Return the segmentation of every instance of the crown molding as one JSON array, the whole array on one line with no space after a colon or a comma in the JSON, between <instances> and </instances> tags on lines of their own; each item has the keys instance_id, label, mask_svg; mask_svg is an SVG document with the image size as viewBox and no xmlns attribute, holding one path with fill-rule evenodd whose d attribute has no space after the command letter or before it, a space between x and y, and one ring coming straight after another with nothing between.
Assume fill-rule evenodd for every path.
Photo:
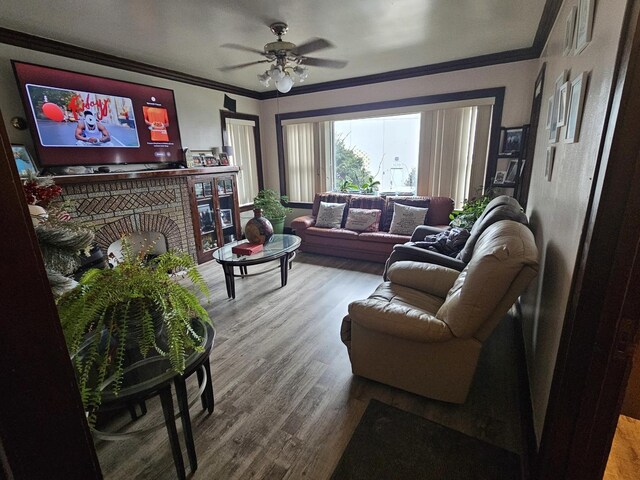
<instances>
[{"instance_id":1,"label":"crown molding","mask_svg":"<svg viewBox=\"0 0 640 480\"><path fill-rule=\"evenodd\" d=\"M260 98L260 92L218 82L201 77L113 55L41 37L0 27L0 42L28 49L84 61L157 77L189 84L256 99Z\"/></svg>"}]
</instances>

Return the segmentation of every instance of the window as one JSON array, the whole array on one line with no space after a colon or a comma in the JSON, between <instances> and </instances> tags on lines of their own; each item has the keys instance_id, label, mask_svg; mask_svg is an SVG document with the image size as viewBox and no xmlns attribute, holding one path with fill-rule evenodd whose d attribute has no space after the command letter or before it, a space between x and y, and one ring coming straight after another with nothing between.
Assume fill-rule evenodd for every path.
<instances>
[{"instance_id":1,"label":"window","mask_svg":"<svg viewBox=\"0 0 640 480\"><path fill-rule=\"evenodd\" d=\"M414 194L436 196L448 196L454 199L456 209L460 208L465 200L482 192L487 176L487 162L492 121L494 97L468 100L397 108L389 113L383 111L319 115L314 117L283 119L283 159L285 192L293 203L312 203L315 193L332 190L371 192L371 183L380 194Z\"/></svg>"},{"instance_id":2,"label":"window","mask_svg":"<svg viewBox=\"0 0 640 480\"><path fill-rule=\"evenodd\" d=\"M415 193L416 187L420 134L420 113L413 114L383 117L343 120L333 122L334 155L333 156L334 174L331 185L332 189L339 189L343 185L352 185L364 190L373 182L378 182L378 192Z\"/></svg>"},{"instance_id":3,"label":"window","mask_svg":"<svg viewBox=\"0 0 640 480\"><path fill-rule=\"evenodd\" d=\"M230 159L230 163L239 167L238 177L237 175L239 203L241 207L251 205L255 196L262 187L262 171L260 151L259 121L257 116L221 111L224 144L233 147L233 154Z\"/></svg>"}]
</instances>

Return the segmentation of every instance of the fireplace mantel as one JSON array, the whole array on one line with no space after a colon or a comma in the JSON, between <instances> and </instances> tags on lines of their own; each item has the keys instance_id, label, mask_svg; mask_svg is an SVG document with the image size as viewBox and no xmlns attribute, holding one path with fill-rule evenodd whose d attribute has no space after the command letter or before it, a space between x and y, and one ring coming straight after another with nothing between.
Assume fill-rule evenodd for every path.
<instances>
[{"instance_id":1,"label":"fireplace mantel","mask_svg":"<svg viewBox=\"0 0 640 480\"><path fill-rule=\"evenodd\" d=\"M218 173L239 172L238 166L217 166L215 167L189 168L179 169L157 169L134 171L101 173L74 175L59 175L52 177L57 185L66 185L92 183L141 179L150 178L174 177Z\"/></svg>"}]
</instances>

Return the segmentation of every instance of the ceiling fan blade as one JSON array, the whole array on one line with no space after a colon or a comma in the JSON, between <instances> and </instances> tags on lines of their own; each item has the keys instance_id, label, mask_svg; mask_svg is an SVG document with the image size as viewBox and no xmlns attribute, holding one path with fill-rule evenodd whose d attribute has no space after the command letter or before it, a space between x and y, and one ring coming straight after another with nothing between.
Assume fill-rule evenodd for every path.
<instances>
[{"instance_id":1,"label":"ceiling fan blade","mask_svg":"<svg viewBox=\"0 0 640 480\"><path fill-rule=\"evenodd\" d=\"M264 51L256 49L251 47L247 47L242 45L236 44L231 44L227 43L229 44L224 44L220 46L224 48L228 48L245 51L253 53L256 53L260 55L264 55Z\"/></svg>"},{"instance_id":2,"label":"ceiling fan blade","mask_svg":"<svg viewBox=\"0 0 640 480\"><path fill-rule=\"evenodd\" d=\"M325 39L319 38L313 38L304 43L299 45L295 48L295 52L299 55L303 55L324 49L329 48L334 48L334 45Z\"/></svg>"},{"instance_id":3,"label":"ceiling fan blade","mask_svg":"<svg viewBox=\"0 0 640 480\"><path fill-rule=\"evenodd\" d=\"M303 57L302 63L303 65L312 66L324 67L338 69L344 68L348 63L347 61L337 60L325 59L310 57Z\"/></svg>"},{"instance_id":4,"label":"ceiling fan blade","mask_svg":"<svg viewBox=\"0 0 640 480\"><path fill-rule=\"evenodd\" d=\"M258 60L260 61L256 61L239 64L230 66L222 67L218 68L219 71L224 71L222 72L229 71L239 69L253 65L254 65L262 63L269 62L269 60Z\"/></svg>"}]
</instances>

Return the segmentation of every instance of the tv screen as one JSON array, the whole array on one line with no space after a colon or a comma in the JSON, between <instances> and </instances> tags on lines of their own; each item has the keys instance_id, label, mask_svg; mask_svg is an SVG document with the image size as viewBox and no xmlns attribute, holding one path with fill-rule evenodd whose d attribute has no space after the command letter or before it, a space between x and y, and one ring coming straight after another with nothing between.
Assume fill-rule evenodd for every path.
<instances>
[{"instance_id":1,"label":"tv screen","mask_svg":"<svg viewBox=\"0 0 640 480\"><path fill-rule=\"evenodd\" d=\"M178 163L182 161L182 151L174 95L171 90L13 61L13 66L33 137L40 166L44 167L90 165L167 163Z\"/></svg>"}]
</instances>

